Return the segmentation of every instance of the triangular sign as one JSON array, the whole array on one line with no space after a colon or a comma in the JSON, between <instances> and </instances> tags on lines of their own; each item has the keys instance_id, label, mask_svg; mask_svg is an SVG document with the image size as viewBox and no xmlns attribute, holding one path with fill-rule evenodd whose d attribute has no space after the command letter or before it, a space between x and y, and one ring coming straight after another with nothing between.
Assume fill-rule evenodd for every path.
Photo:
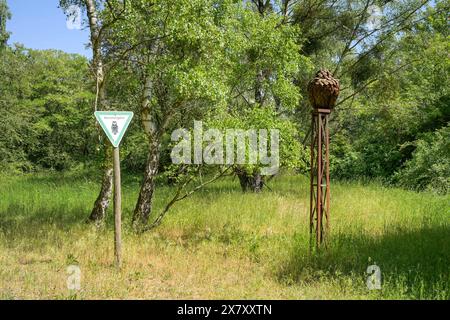
<instances>
[{"instance_id":1,"label":"triangular sign","mask_svg":"<svg viewBox=\"0 0 450 320\"><path fill-rule=\"evenodd\" d=\"M133 112L121 111L98 111L94 113L97 120L101 126L114 147L118 147L133 117Z\"/></svg>"}]
</instances>

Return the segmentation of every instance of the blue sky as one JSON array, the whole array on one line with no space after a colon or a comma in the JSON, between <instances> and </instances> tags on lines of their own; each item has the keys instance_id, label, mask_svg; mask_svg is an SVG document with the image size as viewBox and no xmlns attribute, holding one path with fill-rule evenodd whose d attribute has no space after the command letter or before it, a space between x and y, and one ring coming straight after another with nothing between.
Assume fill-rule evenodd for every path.
<instances>
[{"instance_id":1,"label":"blue sky","mask_svg":"<svg viewBox=\"0 0 450 320\"><path fill-rule=\"evenodd\" d=\"M58 49L70 53L78 53L91 58L90 49L86 49L86 45L89 41L89 34L88 30L71 30L66 27L66 17L60 8L58 8L58 0L6 0L12 14L12 18L7 24L7 30L12 33L8 44L18 43L22 43L25 47L35 49Z\"/></svg>"}]
</instances>

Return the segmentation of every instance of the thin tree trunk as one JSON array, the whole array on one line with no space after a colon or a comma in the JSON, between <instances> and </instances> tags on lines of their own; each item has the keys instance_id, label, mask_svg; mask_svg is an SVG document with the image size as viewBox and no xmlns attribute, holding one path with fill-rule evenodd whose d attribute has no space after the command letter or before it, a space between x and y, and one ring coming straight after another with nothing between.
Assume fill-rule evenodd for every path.
<instances>
[{"instance_id":1,"label":"thin tree trunk","mask_svg":"<svg viewBox=\"0 0 450 320\"><path fill-rule=\"evenodd\" d=\"M141 108L141 115L142 125L149 140L149 148L145 171L137 203L134 212L133 211L132 223L135 229L140 229L147 225L151 214L155 187L155 180L159 169L160 153L160 132L152 118L151 102L153 87L152 78L148 75L144 75L144 84Z\"/></svg>"},{"instance_id":2,"label":"thin tree trunk","mask_svg":"<svg viewBox=\"0 0 450 320\"><path fill-rule=\"evenodd\" d=\"M107 210L109 206L112 194L113 176L113 170L111 161L112 151L112 146L105 146L105 156L103 170L104 170L102 180L101 188L98 196L94 204L93 208L89 217L89 221L97 223L101 223L105 219Z\"/></svg>"},{"instance_id":3,"label":"thin tree trunk","mask_svg":"<svg viewBox=\"0 0 450 320\"><path fill-rule=\"evenodd\" d=\"M238 167L235 170L235 174L238 176L243 193L249 191L257 193L257 192L261 192L264 185L264 177L260 173L256 171L252 173L248 173L247 171L242 169ZM263 83L265 79L265 74L262 70L258 70L256 75L255 84L255 102L261 106L262 106L264 102L265 92L264 93ZM265 3L259 0L258 4L261 10L265 10ZM260 12L263 14L263 11Z\"/></svg>"},{"instance_id":4,"label":"thin tree trunk","mask_svg":"<svg viewBox=\"0 0 450 320\"><path fill-rule=\"evenodd\" d=\"M159 139L155 137L150 144L149 150L144 177L141 187L139 196L133 215L133 226L138 229L147 225L149 221L149 218L152 212L153 199L155 187L155 180L158 173L160 156L160 144Z\"/></svg>"},{"instance_id":5,"label":"thin tree trunk","mask_svg":"<svg viewBox=\"0 0 450 320\"><path fill-rule=\"evenodd\" d=\"M263 87L264 75L262 70L259 70L256 76L255 91L255 102L261 105L262 105L264 98L264 91Z\"/></svg>"},{"instance_id":6,"label":"thin tree trunk","mask_svg":"<svg viewBox=\"0 0 450 320\"><path fill-rule=\"evenodd\" d=\"M92 66L95 72L96 88L95 112L98 107L103 110L107 109L106 93L105 86L105 73L103 65L101 50L101 42L100 27L98 21L98 15L94 0L85 0L90 30L91 43L93 54ZM108 145L104 147L105 157L103 168L104 169L100 192L94 204L93 208L89 217L89 221L98 223L104 220L106 216L106 212L109 206L112 193L113 173L112 160L112 147Z\"/></svg>"}]
</instances>

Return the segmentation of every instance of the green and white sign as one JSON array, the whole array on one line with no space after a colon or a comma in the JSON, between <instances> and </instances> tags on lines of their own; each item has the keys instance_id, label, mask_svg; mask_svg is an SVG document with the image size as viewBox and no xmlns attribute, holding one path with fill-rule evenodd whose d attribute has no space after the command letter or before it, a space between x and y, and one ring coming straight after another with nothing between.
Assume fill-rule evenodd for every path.
<instances>
[{"instance_id":1,"label":"green and white sign","mask_svg":"<svg viewBox=\"0 0 450 320\"><path fill-rule=\"evenodd\" d=\"M116 148L119 146L122 139L133 117L133 112L121 111L98 111L94 113L97 120L101 126L114 147Z\"/></svg>"}]
</instances>

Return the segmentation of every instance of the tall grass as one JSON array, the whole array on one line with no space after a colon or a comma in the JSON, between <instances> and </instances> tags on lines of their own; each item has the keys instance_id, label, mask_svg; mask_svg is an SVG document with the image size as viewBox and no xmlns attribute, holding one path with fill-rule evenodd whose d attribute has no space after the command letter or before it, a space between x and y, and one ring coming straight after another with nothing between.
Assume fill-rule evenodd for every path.
<instances>
[{"instance_id":1,"label":"tall grass","mask_svg":"<svg viewBox=\"0 0 450 320\"><path fill-rule=\"evenodd\" d=\"M285 175L272 180L269 190L259 194L242 194L237 181L226 179L209 186L173 207L160 227L143 235L133 234L129 222L139 187L137 178L126 178L123 188L124 236L124 268L118 272L113 266L113 225L110 211L106 226L99 230L85 222L99 186L85 174L48 174L24 176L2 176L0 182L0 299L29 298L179 298L360 299L449 299L450 227L450 197L383 187L376 183L333 183L331 233L327 250L310 254L308 228L308 182L306 177ZM82 270L81 292L68 291L66 269L69 264L78 264ZM382 276L382 290L368 290L366 268L374 264L380 267ZM161 208L174 190L161 186L156 193L155 210Z\"/></svg>"}]
</instances>

